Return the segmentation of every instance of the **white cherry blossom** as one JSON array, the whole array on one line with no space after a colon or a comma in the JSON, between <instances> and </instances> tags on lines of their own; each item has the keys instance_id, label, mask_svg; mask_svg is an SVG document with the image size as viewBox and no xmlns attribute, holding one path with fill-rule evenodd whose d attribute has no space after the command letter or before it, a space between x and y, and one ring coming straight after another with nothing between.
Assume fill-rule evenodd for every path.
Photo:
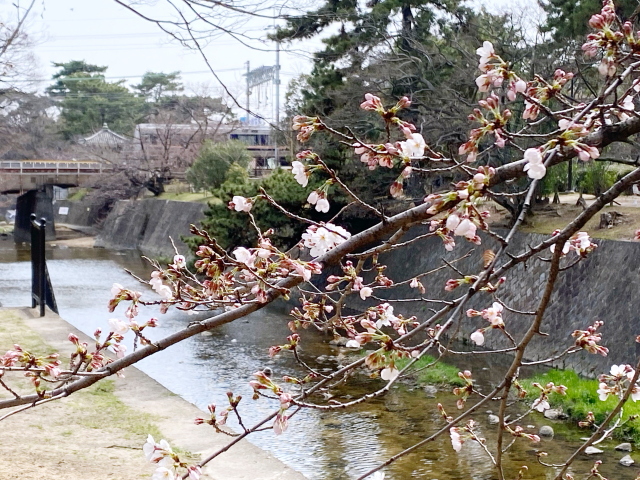
<instances>
[{"instance_id":1,"label":"white cherry blossom","mask_svg":"<svg viewBox=\"0 0 640 480\"><path fill-rule=\"evenodd\" d=\"M124 287L121 284L117 283L113 283L111 290L111 292L112 298L113 298L120 294L123 289L124 291Z\"/></svg>"},{"instance_id":2,"label":"white cherry blossom","mask_svg":"<svg viewBox=\"0 0 640 480\"><path fill-rule=\"evenodd\" d=\"M360 289L359 293L362 300L364 300L369 297L373 294L373 291L371 287L364 287Z\"/></svg>"},{"instance_id":3,"label":"white cherry blossom","mask_svg":"<svg viewBox=\"0 0 640 480\"><path fill-rule=\"evenodd\" d=\"M130 328L129 324L121 320L116 318L108 319L108 323L110 327L110 331L118 334L123 335L128 332L129 328Z\"/></svg>"},{"instance_id":4,"label":"white cherry blossom","mask_svg":"<svg viewBox=\"0 0 640 480\"><path fill-rule=\"evenodd\" d=\"M324 213L328 212L330 208L330 204L326 198L319 198L317 202L315 207L316 211Z\"/></svg>"},{"instance_id":5,"label":"white cherry blossom","mask_svg":"<svg viewBox=\"0 0 640 480\"><path fill-rule=\"evenodd\" d=\"M303 163L295 160L292 164L292 173L295 179L302 187L306 187L308 183L309 178L306 171L305 167Z\"/></svg>"},{"instance_id":6,"label":"white cherry blossom","mask_svg":"<svg viewBox=\"0 0 640 480\"><path fill-rule=\"evenodd\" d=\"M396 379L399 375L400 372L396 368L387 368L383 369L380 374L380 376L383 380L388 381L392 381Z\"/></svg>"},{"instance_id":7,"label":"white cherry blossom","mask_svg":"<svg viewBox=\"0 0 640 480\"><path fill-rule=\"evenodd\" d=\"M419 158L424 156L424 152L426 148L426 143L422 135L418 133L412 133L410 138L400 143L401 150L404 155L410 158Z\"/></svg>"},{"instance_id":8,"label":"white cherry blossom","mask_svg":"<svg viewBox=\"0 0 640 480\"><path fill-rule=\"evenodd\" d=\"M319 227L313 226L308 228L306 232L302 236L304 246L310 249L311 256L316 257L321 255L339 245L351 237L351 234L343 228L329 223L324 226Z\"/></svg>"},{"instance_id":9,"label":"white cherry blossom","mask_svg":"<svg viewBox=\"0 0 640 480\"><path fill-rule=\"evenodd\" d=\"M250 267L253 266L255 259L254 255L247 249L243 247L238 247L232 252L237 261L246 265Z\"/></svg>"},{"instance_id":10,"label":"white cherry blossom","mask_svg":"<svg viewBox=\"0 0 640 480\"><path fill-rule=\"evenodd\" d=\"M242 196L233 196L232 201L235 211L243 211L247 213L251 211L253 205L251 201L246 198Z\"/></svg>"},{"instance_id":11,"label":"white cherry blossom","mask_svg":"<svg viewBox=\"0 0 640 480\"><path fill-rule=\"evenodd\" d=\"M485 339L483 333L479 330L474 332L470 335L470 340L474 342L476 345L480 346L484 344Z\"/></svg>"},{"instance_id":12,"label":"white cherry blossom","mask_svg":"<svg viewBox=\"0 0 640 480\"><path fill-rule=\"evenodd\" d=\"M524 159L528 162L524 167L524 171L526 171L529 177L533 179L541 179L545 176L546 172L546 168L543 162L542 155L540 151L536 148L530 148L525 151L524 155Z\"/></svg>"}]
</instances>

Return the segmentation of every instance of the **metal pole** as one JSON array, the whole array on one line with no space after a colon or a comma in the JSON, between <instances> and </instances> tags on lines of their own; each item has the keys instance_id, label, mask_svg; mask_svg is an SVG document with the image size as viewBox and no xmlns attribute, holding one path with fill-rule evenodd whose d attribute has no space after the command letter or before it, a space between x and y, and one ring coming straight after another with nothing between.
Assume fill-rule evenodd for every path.
<instances>
[{"instance_id":1,"label":"metal pole","mask_svg":"<svg viewBox=\"0 0 640 480\"><path fill-rule=\"evenodd\" d=\"M250 115L250 81L250 63L248 60L246 63L247 68L246 79L246 99L247 121L247 125L249 125Z\"/></svg>"},{"instance_id":2,"label":"metal pole","mask_svg":"<svg viewBox=\"0 0 640 480\"><path fill-rule=\"evenodd\" d=\"M274 137L275 143L275 163L277 168L280 164L279 159L278 136L279 125L280 91L280 43L278 40L276 43L276 60L275 83L275 88L276 92L275 97L275 119L276 129Z\"/></svg>"}]
</instances>

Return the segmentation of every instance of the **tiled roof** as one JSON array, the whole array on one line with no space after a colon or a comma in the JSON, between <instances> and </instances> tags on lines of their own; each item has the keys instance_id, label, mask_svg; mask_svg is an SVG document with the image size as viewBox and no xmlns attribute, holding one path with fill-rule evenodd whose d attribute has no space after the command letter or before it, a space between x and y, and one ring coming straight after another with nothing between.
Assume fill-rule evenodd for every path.
<instances>
[{"instance_id":1,"label":"tiled roof","mask_svg":"<svg viewBox=\"0 0 640 480\"><path fill-rule=\"evenodd\" d=\"M114 132L109 129L107 124L105 123L100 131L86 138L81 139L79 143L93 146L110 147L114 148L122 145L128 142L128 141L125 137Z\"/></svg>"}]
</instances>

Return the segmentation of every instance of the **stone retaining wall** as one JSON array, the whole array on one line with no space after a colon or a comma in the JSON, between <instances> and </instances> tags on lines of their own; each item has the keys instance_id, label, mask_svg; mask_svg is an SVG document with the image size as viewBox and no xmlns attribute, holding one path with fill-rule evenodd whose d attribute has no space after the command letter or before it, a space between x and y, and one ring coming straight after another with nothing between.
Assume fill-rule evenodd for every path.
<instances>
[{"instance_id":1,"label":"stone retaining wall","mask_svg":"<svg viewBox=\"0 0 640 480\"><path fill-rule=\"evenodd\" d=\"M137 249L146 255L154 257L162 256L171 257L175 254L170 238L172 238L179 251L184 254L188 252L188 247L180 240L181 236L190 236L189 229L190 224L198 224L203 217L206 204L149 199L136 201L127 200L123 201L118 201L104 222L101 232L96 240L95 246L112 249Z\"/></svg>"},{"instance_id":2,"label":"stone retaining wall","mask_svg":"<svg viewBox=\"0 0 640 480\"><path fill-rule=\"evenodd\" d=\"M640 331L640 243L594 240L599 246L590 256L573 267L561 273L543 320L542 334L534 339L528 353L529 360L540 360L560 352L573 343L572 332L577 329L583 330L597 320L604 320L602 344L611 349L608 358L581 352L556 362L556 367L573 369L582 374L593 376L602 372L610 364L634 362L640 350L635 340ZM388 266L387 275L396 281L404 280L443 265L442 258L450 262L473 249L473 255L454 264L464 274L475 274L482 265L481 254L487 248L498 248L494 241L483 237L483 246L476 246L458 237L455 252L445 252L440 239L436 237L416 241L409 256L406 250L398 250L382 256L380 261ZM500 299L514 309L522 311L535 310L546 282L548 265L542 258L551 258L548 251L508 272L506 282L497 293ZM443 292L446 279L460 277L451 268L447 267L423 280L426 290L425 298L453 298L463 293L464 286L451 293ZM440 308L436 303L417 302L394 304L395 311L406 316L415 315L422 319L430 315L430 309ZM503 315L505 323L518 340L529 326L532 317L505 311ZM514 254L521 252L529 245L534 245L549 237L535 234L517 234L508 251ZM466 340L474 330L488 325L487 321L479 317L469 318L465 314L459 324L458 336ZM509 347L510 343L498 330L492 330L485 335L486 346L491 349ZM418 297L420 293L406 285L382 294L386 298L405 298ZM467 308L481 309L490 306L493 300L489 294L478 293ZM350 305L357 309L361 309L371 304L355 299ZM572 262L578 257L572 252L566 260Z\"/></svg>"}]
</instances>

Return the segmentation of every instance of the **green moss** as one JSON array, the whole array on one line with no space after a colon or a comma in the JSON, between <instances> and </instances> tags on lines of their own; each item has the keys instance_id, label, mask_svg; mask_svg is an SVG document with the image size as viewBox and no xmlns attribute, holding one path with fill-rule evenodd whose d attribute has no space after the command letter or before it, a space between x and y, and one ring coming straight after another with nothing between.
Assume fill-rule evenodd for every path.
<instances>
[{"instance_id":1,"label":"green moss","mask_svg":"<svg viewBox=\"0 0 640 480\"><path fill-rule=\"evenodd\" d=\"M67 198L70 201L81 201L87 195L89 190L86 188L79 188Z\"/></svg>"},{"instance_id":2,"label":"green moss","mask_svg":"<svg viewBox=\"0 0 640 480\"><path fill-rule=\"evenodd\" d=\"M599 400L597 393L599 382L596 380L583 378L572 371L553 369L520 382L527 391L531 401L539 396L539 390L531 385L535 382L545 385L551 382L557 385L563 385L567 387L566 395L551 393L549 400L553 408L561 407L571 421L576 423L585 419L589 411L593 413L597 423L601 423L613 409L618 401L611 396L605 401ZM614 437L636 442L640 442L640 418L626 422L633 415L640 415L640 404L629 400L624 407L623 426L614 432Z\"/></svg>"},{"instance_id":3,"label":"green moss","mask_svg":"<svg viewBox=\"0 0 640 480\"><path fill-rule=\"evenodd\" d=\"M458 376L460 369L454 366L444 363L440 361L436 363L436 358L426 355L418 360L411 368L410 372L415 376L419 384L424 385L443 385L462 386L466 383ZM396 362L397 368L401 369L409 363L409 359L402 359Z\"/></svg>"}]
</instances>

